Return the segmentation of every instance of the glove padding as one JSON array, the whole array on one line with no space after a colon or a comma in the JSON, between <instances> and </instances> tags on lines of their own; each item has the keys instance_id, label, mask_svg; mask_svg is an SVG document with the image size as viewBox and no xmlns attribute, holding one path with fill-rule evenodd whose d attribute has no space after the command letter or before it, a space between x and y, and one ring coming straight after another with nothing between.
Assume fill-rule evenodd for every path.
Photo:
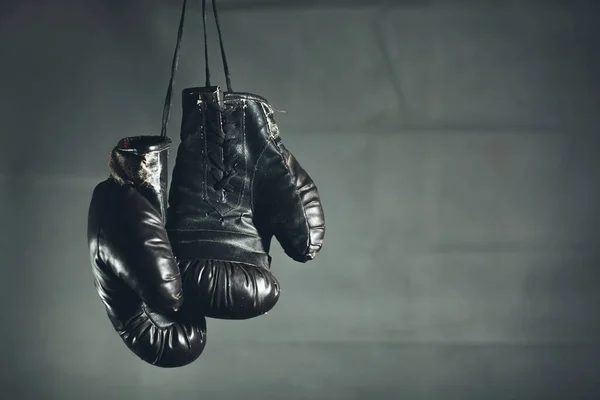
<instances>
[{"instance_id":1,"label":"glove padding","mask_svg":"<svg viewBox=\"0 0 600 400\"><path fill-rule=\"evenodd\" d=\"M322 247L325 230L323 210L316 186L303 168L282 143L272 109L266 100L256 95L230 92L224 93L217 87L185 89L183 93L183 113L180 143L170 191L167 230L182 273L186 299L196 311L209 317L228 319L247 319L266 313L276 304L280 295L280 285L270 270L271 258L269 254L271 240L274 235L290 257L299 262L306 262L313 259Z\"/></svg>"},{"instance_id":2,"label":"glove padding","mask_svg":"<svg viewBox=\"0 0 600 400\"><path fill-rule=\"evenodd\" d=\"M161 367L176 367L188 364L198 358L204 349L206 337L206 320L196 313L190 313L183 304L181 275L170 245L164 225L167 176L167 156L170 140L159 136L143 136L122 139L110 154L110 177L95 188L90 205L88 223L88 241L96 288L111 322L129 349L146 362Z\"/></svg>"}]
</instances>

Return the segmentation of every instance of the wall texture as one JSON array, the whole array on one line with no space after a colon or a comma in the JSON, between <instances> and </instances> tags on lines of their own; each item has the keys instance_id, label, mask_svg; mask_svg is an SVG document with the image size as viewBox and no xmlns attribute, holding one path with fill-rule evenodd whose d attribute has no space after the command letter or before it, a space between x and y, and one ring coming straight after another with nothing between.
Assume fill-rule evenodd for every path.
<instances>
[{"instance_id":1,"label":"wall texture","mask_svg":"<svg viewBox=\"0 0 600 400\"><path fill-rule=\"evenodd\" d=\"M85 242L87 209L93 187L107 175L107 154L120 137L158 132L179 14L178 2L133 0L126 2L94 1L24 2L0 9L1 100L0 209L3 260L1 352L5 359L1 388L9 399L285 399L525 399L597 399L600 395L598 300L600 296L598 208L600 194L597 127L600 62L594 9L585 2L429 2L399 2L395 5L254 8L224 1L222 20L235 90L261 93L279 110L278 119L285 142L314 177L323 197L328 225L325 247L318 259L307 265L295 264L276 246L273 267L284 289L279 305L267 316L244 322L209 321L209 339L204 355L195 363L179 370L162 370L143 364L125 349L110 325L94 289ZM191 5L177 89L204 84L199 6ZM181 105L177 96L169 135L177 141ZM221 67L213 44L213 69Z\"/></svg>"}]
</instances>

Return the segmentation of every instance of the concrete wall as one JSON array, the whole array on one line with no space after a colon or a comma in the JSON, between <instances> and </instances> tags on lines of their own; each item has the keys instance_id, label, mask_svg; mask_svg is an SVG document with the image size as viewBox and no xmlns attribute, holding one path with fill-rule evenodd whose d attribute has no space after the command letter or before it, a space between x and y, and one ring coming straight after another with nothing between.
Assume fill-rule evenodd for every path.
<instances>
[{"instance_id":1,"label":"concrete wall","mask_svg":"<svg viewBox=\"0 0 600 400\"><path fill-rule=\"evenodd\" d=\"M316 262L296 265L276 246L273 267L285 291L276 309L267 316L244 322L209 321L209 339L204 355L193 365L179 370L160 370L141 363L120 343L93 288L85 241L87 209L93 187L107 175L106 158L115 141L130 134L157 134L180 9L167 2L135 0L127 3L94 1L8 7L0 18L3 140L0 169L3 264L1 351L6 360L1 386L11 399L131 399L363 399L596 399L600 393L598 382L600 275L598 271L598 166L597 113L600 66L593 9L537 2L505 2L407 3L400 6L230 9L221 14L235 90L261 93L279 110L278 120L285 142L314 177L324 201L328 227L325 247ZM177 89L204 84L199 6L191 5ZM170 135L177 142L180 113L177 94ZM213 68L220 67L213 45ZM212 76L224 83L217 70Z\"/></svg>"}]
</instances>

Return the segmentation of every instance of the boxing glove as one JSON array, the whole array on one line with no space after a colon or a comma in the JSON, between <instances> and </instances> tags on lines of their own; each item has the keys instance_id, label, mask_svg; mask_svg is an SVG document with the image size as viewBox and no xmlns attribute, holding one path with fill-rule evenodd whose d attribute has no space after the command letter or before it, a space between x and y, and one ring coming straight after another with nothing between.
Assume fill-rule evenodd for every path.
<instances>
[{"instance_id":1,"label":"boxing glove","mask_svg":"<svg viewBox=\"0 0 600 400\"><path fill-rule=\"evenodd\" d=\"M324 214L317 188L309 176L283 144L273 115L274 111L266 100L256 95L223 91L218 87L189 88L183 91L181 138L172 178L167 215L167 231L181 271L186 301L193 305L194 310L208 317L227 319L247 319L266 313L276 304L280 295L280 285L270 270L271 258L269 254L272 237L276 237L284 250L292 259L303 263L313 259L322 247L325 230Z\"/></svg>"},{"instance_id":2,"label":"boxing glove","mask_svg":"<svg viewBox=\"0 0 600 400\"><path fill-rule=\"evenodd\" d=\"M158 136L142 136L122 139L111 152L109 161L110 177L97 185L93 193L89 210L88 225L88 244L96 289L106 309L109 319L127 347L141 359L151 364L162 367L176 367L186 365L198 358L204 349L206 336L206 323L204 318L189 312L183 304L181 275L170 245L164 223L167 183L167 154L170 143L169 138Z\"/></svg>"}]
</instances>

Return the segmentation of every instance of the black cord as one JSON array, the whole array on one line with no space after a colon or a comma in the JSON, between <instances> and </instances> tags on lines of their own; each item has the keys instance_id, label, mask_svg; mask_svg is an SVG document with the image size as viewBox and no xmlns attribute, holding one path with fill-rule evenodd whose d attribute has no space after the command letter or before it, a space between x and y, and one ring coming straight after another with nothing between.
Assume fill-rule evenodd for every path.
<instances>
[{"instance_id":1,"label":"black cord","mask_svg":"<svg viewBox=\"0 0 600 400\"><path fill-rule=\"evenodd\" d=\"M204 45L205 67L205 87L211 87L210 80L210 75L208 45L207 27L206 22L206 0L202 0L202 11L203 25Z\"/></svg>"},{"instance_id":2,"label":"black cord","mask_svg":"<svg viewBox=\"0 0 600 400\"><path fill-rule=\"evenodd\" d=\"M176 75L178 67L180 55L180 51L183 35L186 11L187 0L183 0L182 10L179 25L175 49L172 62L171 73L163 110L161 136L166 137L173 97L173 93ZM213 12L217 29L221 54L226 81L227 91L232 92L231 80L229 68L223 42L221 28L216 5L216 0L212 0ZM208 44L208 39L206 23L206 0L202 0L202 12L203 22L204 44L205 66L205 84L207 87L211 86L210 81L210 76Z\"/></svg>"},{"instance_id":3,"label":"black cord","mask_svg":"<svg viewBox=\"0 0 600 400\"><path fill-rule=\"evenodd\" d=\"M170 116L170 112L173 98L173 92L175 80L179 62L180 50L183 34L187 0L183 0L182 10L178 30L176 45L172 63L170 80L169 83L165 100L163 111L161 135L163 137L167 137L167 128Z\"/></svg>"},{"instance_id":4,"label":"black cord","mask_svg":"<svg viewBox=\"0 0 600 400\"><path fill-rule=\"evenodd\" d=\"M227 89L230 92L232 92L230 73L229 69L226 55L223 43L222 34L216 3L216 0L212 0L213 12L217 29L222 59L225 76Z\"/></svg>"},{"instance_id":5,"label":"black cord","mask_svg":"<svg viewBox=\"0 0 600 400\"><path fill-rule=\"evenodd\" d=\"M218 12L216 4L216 0L212 0L212 5L215 22L218 34L220 49L226 81L227 91L232 92L231 80L230 73L222 37L222 32L218 15ZM208 40L206 24L206 0L202 0L203 29L204 34L205 58L205 69L206 81L205 85L208 87L211 86L210 81L210 75L208 53Z\"/></svg>"}]
</instances>

